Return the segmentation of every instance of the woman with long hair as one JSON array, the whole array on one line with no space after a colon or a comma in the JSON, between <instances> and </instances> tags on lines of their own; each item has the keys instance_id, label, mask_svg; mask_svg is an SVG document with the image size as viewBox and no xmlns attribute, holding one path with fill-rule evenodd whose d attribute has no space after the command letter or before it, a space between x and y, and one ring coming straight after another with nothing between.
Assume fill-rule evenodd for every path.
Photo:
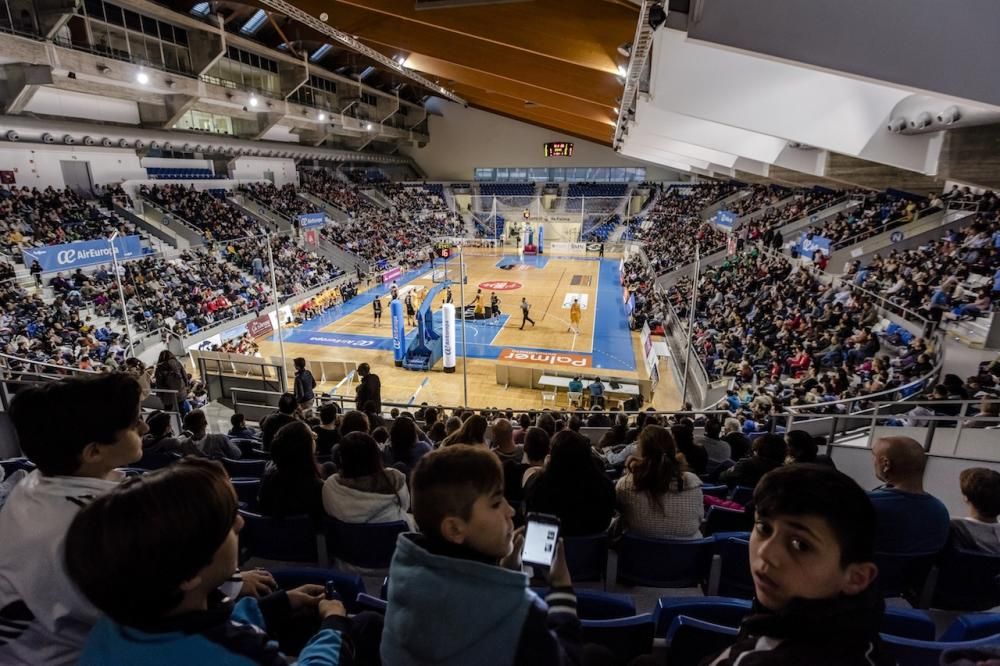
<instances>
[{"instance_id":1,"label":"woman with long hair","mask_svg":"<svg viewBox=\"0 0 1000 666\"><path fill-rule=\"evenodd\" d=\"M403 520L413 525L408 513L410 506L410 499L405 475L396 469L384 467L382 455L374 438L364 432L353 432L344 436L339 444L340 462L339 471L324 482L322 494L323 506L327 514L338 520L348 523L383 523Z\"/></svg>"},{"instance_id":2,"label":"woman with long hair","mask_svg":"<svg viewBox=\"0 0 1000 666\"><path fill-rule=\"evenodd\" d=\"M389 444L383 451L385 464L396 467L408 475L422 456L431 450L430 445L420 439L415 421L406 417L399 417L394 420L389 432Z\"/></svg>"},{"instance_id":3,"label":"woman with long hair","mask_svg":"<svg viewBox=\"0 0 1000 666\"><path fill-rule=\"evenodd\" d=\"M446 447L453 444L486 445L485 435L488 425L486 418L478 414L474 414L466 419L458 430L454 432L444 439L441 445Z\"/></svg>"},{"instance_id":4,"label":"woman with long hair","mask_svg":"<svg viewBox=\"0 0 1000 666\"><path fill-rule=\"evenodd\" d=\"M260 513L277 517L306 514L319 519L323 514L322 492L323 484L315 457L316 435L305 422L295 421L280 428L272 441L271 453L273 465L269 466L262 480L258 498L258 506Z\"/></svg>"},{"instance_id":5,"label":"woman with long hair","mask_svg":"<svg viewBox=\"0 0 1000 666\"><path fill-rule=\"evenodd\" d=\"M615 499L614 488L593 454L589 438L570 430L563 430L552 436L549 458L544 470L538 474L526 492L526 511L557 515L561 521L561 534L567 536L581 536L599 533L607 530L614 512Z\"/></svg>"},{"instance_id":6,"label":"woman with long hair","mask_svg":"<svg viewBox=\"0 0 1000 666\"><path fill-rule=\"evenodd\" d=\"M176 409L183 418L191 409L187 396L188 385L186 372L183 366L169 350L164 349L160 353L154 370L154 380L156 389L171 392L161 394L165 409Z\"/></svg>"},{"instance_id":7,"label":"woman with long hair","mask_svg":"<svg viewBox=\"0 0 1000 666\"><path fill-rule=\"evenodd\" d=\"M698 538L700 525L704 512L701 482L697 476L688 471L683 457L678 455L676 445L670 431L662 426L648 425L641 432L638 439L637 455L626 462L626 472L616 485L617 504L627 531L649 538Z\"/></svg>"}]
</instances>

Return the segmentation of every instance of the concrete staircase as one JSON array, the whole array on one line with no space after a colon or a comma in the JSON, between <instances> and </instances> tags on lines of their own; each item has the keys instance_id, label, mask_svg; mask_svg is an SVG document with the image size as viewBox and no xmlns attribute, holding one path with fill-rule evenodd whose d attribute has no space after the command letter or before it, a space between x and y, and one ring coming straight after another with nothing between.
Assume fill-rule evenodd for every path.
<instances>
[{"instance_id":1,"label":"concrete staircase","mask_svg":"<svg viewBox=\"0 0 1000 666\"><path fill-rule=\"evenodd\" d=\"M300 191L298 195L314 206L319 211L323 212L332 220L341 222L349 220L349 215L343 210L329 203L309 192L304 191Z\"/></svg>"},{"instance_id":2,"label":"concrete staircase","mask_svg":"<svg viewBox=\"0 0 1000 666\"><path fill-rule=\"evenodd\" d=\"M230 205L235 207L245 214L263 223L262 225L267 231L288 232L293 230L292 223L272 209L258 202L245 194L233 192L226 198Z\"/></svg>"}]
</instances>

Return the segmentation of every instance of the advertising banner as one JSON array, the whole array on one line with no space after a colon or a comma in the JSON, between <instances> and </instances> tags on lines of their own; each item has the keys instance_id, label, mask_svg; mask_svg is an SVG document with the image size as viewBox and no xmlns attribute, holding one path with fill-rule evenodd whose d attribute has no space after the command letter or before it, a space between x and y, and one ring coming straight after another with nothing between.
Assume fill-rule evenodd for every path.
<instances>
[{"instance_id":1,"label":"advertising banner","mask_svg":"<svg viewBox=\"0 0 1000 666\"><path fill-rule=\"evenodd\" d=\"M805 231L803 232L798 243L798 248L800 256L810 259L814 259L815 252L821 252L829 257L831 251L831 243L830 239L820 236L814 235L810 238Z\"/></svg>"},{"instance_id":2,"label":"advertising banner","mask_svg":"<svg viewBox=\"0 0 1000 666\"><path fill-rule=\"evenodd\" d=\"M69 270L92 265L112 262L111 242L103 240L81 241L65 244L23 249L24 265L31 267L32 261L37 260L45 273ZM143 254L140 236L135 236L116 237L113 242L118 262L141 258Z\"/></svg>"},{"instance_id":3,"label":"advertising banner","mask_svg":"<svg viewBox=\"0 0 1000 666\"><path fill-rule=\"evenodd\" d=\"M736 215L730 211L722 210L716 212L713 217L713 221L716 225L724 230L728 231L732 229L736 220Z\"/></svg>"},{"instance_id":4,"label":"advertising banner","mask_svg":"<svg viewBox=\"0 0 1000 666\"><path fill-rule=\"evenodd\" d=\"M391 301L390 307L392 331L393 349L394 362L397 367L401 367L406 354L405 343L405 329L403 311L403 303L398 299Z\"/></svg>"},{"instance_id":5,"label":"advertising banner","mask_svg":"<svg viewBox=\"0 0 1000 666\"><path fill-rule=\"evenodd\" d=\"M254 338L264 337L273 333L274 329L270 314L264 314L251 321L246 324L246 331Z\"/></svg>"},{"instance_id":6,"label":"advertising banner","mask_svg":"<svg viewBox=\"0 0 1000 666\"><path fill-rule=\"evenodd\" d=\"M325 214L321 212L315 213L307 213L298 215L298 220L301 229L306 229L324 226L326 219Z\"/></svg>"},{"instance_id":7,"label":"advertising banner","mask_svg":"<svg viewBox=\"0 0 1000 666\"><path fill-rule=\"evenodd\" d=\"M455 372L456 362L456 353L455 342L456 338L455 309L454 304L447 303L442 306L442 348L443 366L444 372L449 373Z\"/></svg>"},{"instance_id":8,"label":"advertising banner","mask_svg":"<svg viewBox=\"0 0 1000 666\"><path fill-rule=\"evenodd\" d=\"M398 278L402 275L402 270L400 267L396 267L387 271L382 274L382 282L387 283L392 281Z\"/></svg>"}]
</instances>

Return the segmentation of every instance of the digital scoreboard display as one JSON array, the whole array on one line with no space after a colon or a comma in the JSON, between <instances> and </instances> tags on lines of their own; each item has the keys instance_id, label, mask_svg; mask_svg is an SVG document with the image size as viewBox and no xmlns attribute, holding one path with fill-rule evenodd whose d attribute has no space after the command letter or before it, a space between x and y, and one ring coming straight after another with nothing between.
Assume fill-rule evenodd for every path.
<instances>
[{"instance_id":1,"label":"digital scoreboard display","mask_svg":"<svg viewBox=\"0 0 1000 666\"><path fill-rule=\"evenodd\" d=\"M544 144L544 157L571 157L573 153L574 144L570 142L550 142Z\"/></svg>"}]
</instances>

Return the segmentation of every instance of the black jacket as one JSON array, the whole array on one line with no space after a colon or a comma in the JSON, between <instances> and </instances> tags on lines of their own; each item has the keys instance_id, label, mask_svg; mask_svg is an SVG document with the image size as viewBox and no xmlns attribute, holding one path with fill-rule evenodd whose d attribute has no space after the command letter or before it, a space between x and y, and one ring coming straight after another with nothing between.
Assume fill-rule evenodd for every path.
<instances>
[{"instance_id":1,"label":"black jacket","mask_svg":"<svg viewBox=\"0 0 1000 666\"><path fill-rule=\"evenodd\" d=\"M616 495L613 483L605 477L596 475L570 481L554 478L550 471L540 472L534 482L526 491L526 511L544 513L559 516L561 523L560 535L565 536L583 536L607 531L615 510Z\"/></svg>"},{"instance_id":2,"label":"black jacket","mask_svg":"<svg viewBox=\"0 0 1000 666\"><path fill-rule=\"evenodd\" d=\"M729 487L742 486L754 488L763 475L776 468L781 466L781 462L776 462L754 455L737 461L734 466L724 471L719 477L721 482L726 483Z\"/></svg>"},{"instance_id":3,"label":"black jacket","mask_svg":"<svg viewBox=\"0 0 1000 666\"><path fill-rule=\"evenodd\" d=\"M731 666L737 662L742 666L762 666L799 664L813 666L894 666L895 661L882 644L878 633L884 611L884 602L876 587L872 585L861 594L822 600L793 599L782 611L772 612L755 601L753 614L743 620L737 641L719 655L702 661L702 666ZM780 641L779 645L757 644L763 636Z\"/></svg>"},{"instance_id":4,"label":"black jacket","mask_svg":"<svg viewBox=\"0 0 1000 666\"><path fill-rule=\"evenodd\" d=\"M356 389L356 406L359 411L364 411L364 404L371 399L376 405L376 412L381 412L382 408L381 401L381 385L379 375L370 373L362 378L360 383Z\"/></svg>"}]
</instances>

